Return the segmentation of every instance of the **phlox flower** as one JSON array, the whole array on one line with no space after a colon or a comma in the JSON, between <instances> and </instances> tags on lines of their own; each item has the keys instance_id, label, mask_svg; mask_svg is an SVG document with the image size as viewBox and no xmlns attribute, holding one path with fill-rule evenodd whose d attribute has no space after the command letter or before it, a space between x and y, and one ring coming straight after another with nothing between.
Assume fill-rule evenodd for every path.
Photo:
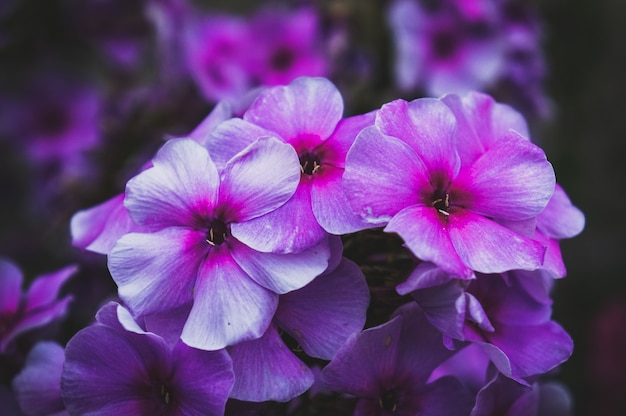
<instances>
[{"instance_id":1,"label":"phlox flower","mask_svg":"<svg viewBox=\"0 0 626 416\"><path fill-rule=\"evenodd\" d=\"M297 156L291 147L272 137L265 137L254 142L237 154L218 171L206 149L191 139L174 139L167 142L152 161L154 165L128 182L124 204L135 222L147 228L151 232L131 233L120 238L109 255L108 264L121 298L137 318L170 311L192 305L181 335L182 340L190 346L207 349L219 349L240 341L261 337L270 323L278 303L278 295L304 286L327 268L329 253L326 241L306 250L292 254L277 254L249 243L251 234L259 232L254 226L249 227L249 222L278 208L292 196L298 185L300 174ZM266 239L280 240L283 236L278 228L270 224L263 232Z\"/></svg>"},{"instance_id":2,"label":"phlox flower","mask_svg":"<svg viewBox=\"0 0 626 416\"><path fill-rule=\"evenodd\" d=\"M470 342L480 347L502 374L528 386L531 377L546 373L567 360L572 353L573 345L571 338L559 324L551 320L551 300L549 294L553 279L543 271L513 271L498 275L481 275L470 281L452 278L450 274L429 263L422 263L413 273L406 282L398 286L398 292L402 294L411 293L424 312L429 321L445 335L447 344L453 347L453 339Z\"/></svg>"},{"instance_id":3,"label":"phlox flower","mask_svg":"<svg viewBox=\"0 0 626 416\"><path fill-rule=\"evenodd\" d=\"M327 59L321 47L321 31L317 13L311 8L299 8L292 10L275 7L268 7L247 18L220 14L202 16L198 11L189 10L183 23L184 33L182 41L190 74L198 84L206 98L213 101L235 99L249 89L260 86L284 85L300 76L324 76L329 72Z\"/></svg>"},{"instance_id":4,"label":"phlox flower","mask_svg":"<svg viewBox=\"0 0 626 416\"><path fill-rule=\"evenodd\" d=\"M253 241L247 242L266 246L269 235L263 231L270 222L283 237L281 245L271 247L288 252L297 252L324 239L328 233L343 234L370 227L353 213L342 190L341 179L344 170L346 153L360 130L374 121L374 112L342 119L343 101L337 88L329 81L323 78L300 77L286 86L271 87L261 91L250 107L243 115L243 120L233 119L221 124L212 131L206 142L210 153L219 167L241 149L259 137L268 136L277 137L294 148L298 155L301 173L299 184L294 196L283 206L267 215L251 221L258 230Z\"/></svg>"},{"instance_id":5,"label":"phlox flower","mask_svg":"<svg viewBox=\"0 0 626 416\"><path fill-rule=\"evenodd\" d=\"M8 352L11 344L17 337L25 332L41 327L63 316L66 312L72 296L68 295L58 300L59 291L63 285L77 270L75 266L69 266L52 273L41 275L33 280L26 293L22 293L23 276L20 270L11 262L5 259L0 259L0 353Z\"/></svg>"},{"instance_id":6,"label":"phlox flower","mask_svg":"<svg viewBox=\"0 0 626 416\"><path fill-rule=\"evenodd\" d=\"M412 252L421 260L433 262L448 271L464 278L473 277L473 272L494 273L515 269L534 270L542 265L546 248L532 238L536 217L543 211L554 191L555 183L554 172L543 151L515 130L502 128L510 123L507 118L494 117L491 133L494 139L486 145L467 133L460 120L442 100L425 98L408 102L399 100L383 105L376 115L375 125L361 131L347 155L343 183L344 191L354 211L371 223L386 224L385 231L398 233Z\"/></svg>"},{"instance_id":7,"label":"phlox flower","mask_svg":"<svg viewBox=\"0 0 626 416\"><path fill-rule=\"evenodd\" d=\"M299 8L291 11L286 9L274 7L266 7L250 19L250 30L256 46L250 50L250 65L254 70L254 76L258 79L260 84L265 86L286 85L296 78L302 76L326 76L329 71L327 59L323 52L320 23L317 13L313 8Z\"/></svg>"},{"instance_id":8,"label":"phlox flower","mask_svg":"<svg viewBox=\"0 0 626 416\"><path fill-rule=\"evenodd\" d=\"M365 278L357 265L348 259L341 257L341 245L338 236L331 244L334 248L328 269L309 284L300 289L281 295L279 299L279 305L272 324L261 338L240 343L229 348L235 374L235 383L230 397L240 400L258 402L271 400L276 401L288 401L309 389L314 381L313 371L294 354L281 338L281 333L285 332L295 340L304 353L315 358L330 360L351 335L362 330L369 301L369 292Z\"/></svg>"},{"instance_id":9,"label":"phlox flower","mask_svg":"<svg viewBox=\"0 0 626 416\"><path fill-rule=\"evenodd\" d=\"M38 415L65 416L69 415L65 408L61 393L61 378L65 356L65 352L63 347L53 342L40 342L30 351L23 369L13 380L12 384L17 400L22 411L26 415Z\"/></svg>"},{"instance_id":10,"label":"phlox flower","mask_svg":"<svg viewBox=\"0 0 626 416\"><path fill-rule=\"evenodd\" d=\"M479 5L446 1L438 2L432 7L427 7L424 3L417 0L398 0L391 3L388 14L388 21L393 34L395 50L395 75L398 86L403 90L424 89L428 94L437 96L451 92L461 93L476 89L483 89L495 80L499 74L504 63L504 49L503 40L494 29L495 7L483 4Z\"/></svg>"},{"instance_id":11,"label":"phlox flower","mask_svg":"<svg viewBox=\"0 0 626 416\"><path fill-rule=\"evenodd\" d=\"M19 97L3 97L0 110L0 136L6 135L16 145L20 146L29 159L38 164L38 168L58 171L64 174L89 171L86 161L86 152L97 147L101 140L99 121L101 109L101 96L94 86L81 82L71 81L65 76L53 74L39 74L29 81L29 85Z\"/></svg>"},{"instance_id":12,"label":"phlox flower","mask_svg":"<svg viewBox=\"0 0 626 416\"><path fill-rule=\"evenodd\" d=\"M348 394L358 398L354 415L424 415L433 416L468 415L472 407L474 397L455 377L443 377L430 383L428 380L433 370L454 353L444 347L440 333L428 323L414 302L401 307L390 321L377 327L370 328L350 338L339 351L333 360L322 370L322 382L331 390Z\"/></svg>"},{"instance_id":13,"label":"phlox flower","mask_svg":"<svg viewBox=\"0 0 626 416\"><path fill-rule=\"evenodd\" d=\"M188 346L182 342L170 345L157 335L143 330L135 323L127 310L114 303L109 303L98 312L96 323L80 331L68 342L61 380L61 388L64 402L70 414L195 415L222 415L233 381L232 363L225 350L213 351L199 350Z\"/></svg>"}]
</instances>

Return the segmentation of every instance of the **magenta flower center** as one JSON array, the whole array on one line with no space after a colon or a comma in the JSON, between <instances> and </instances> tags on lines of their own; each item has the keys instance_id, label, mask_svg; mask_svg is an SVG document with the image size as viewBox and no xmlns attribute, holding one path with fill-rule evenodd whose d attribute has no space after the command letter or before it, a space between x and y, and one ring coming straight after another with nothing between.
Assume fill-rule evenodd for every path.
<instances>
[{"instance_id":1,"label":"magenta flower center","mask_svg":"<svg viewBox=\"0 0 626 416\"><path fill-rule=\"evenodd\" d=\"M450 30L443 30L445 31L440 31L434 34L432 38L432 49L434 54L439 58L444 59L452 57L456 52L458 48L459 40L457 34Z\"/></svg>"},{"instance_id":2,"label":"magenta flower center","mask_svg":"<svg viewBox=\"0 0 626 416\"><path fill-rule=\"evenodd\" d=\"M319 169L321 167L321 163L320 159L318 155L312 152L304 152L299 157L301 173L308 175L312 175L316 173Z\"/></svg>"},{"instance_id":3,"label":"magenta flower center","mask_svg":"<svg viewBox=\"0 0 626 416\"><path fill-rule=\"evenodd\" d=\"M432 202L432 206L440 213L444 215L450 215L448 210L450 206L450 195L447 190L438 189L433 193Z\"/></svg>"},{"instance_id":4,"label":"magenta flower center","mask_svg":"<svg viewBox=\"0 0 626 416\"><path fill-rule=\"evenodd\" d=\"M230 230L227 224L221 220L216 219L210 222L206 235L206 242L212 246L222 245L225 241L230 234Z\"/></svg>"},{"instance_id":5,"label":"magenta flower center","mask_svg":"<svg viewBox=\"0 0 626 416\"><path fill-rule=\"evenodd\" d=\"M279 71L283 71L291 67L295 59L294 52L287 48L278 48L272 55L270 59L270 64L272 68Z\"/></svg>"}]
</instances>

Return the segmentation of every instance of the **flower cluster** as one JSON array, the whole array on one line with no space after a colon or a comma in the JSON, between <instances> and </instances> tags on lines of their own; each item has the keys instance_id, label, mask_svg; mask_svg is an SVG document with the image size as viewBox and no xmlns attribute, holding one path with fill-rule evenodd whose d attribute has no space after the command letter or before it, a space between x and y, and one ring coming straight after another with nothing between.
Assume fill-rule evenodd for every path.
<instances>
[{"instance_id":1,"label":"flower cluster","mask_svg":"<svg viewBox=\"0 0 626 416\"><path fill-rule=\"evenodd\" d=\"M322 78L298 78L288 85L264 89L240 118L231 117L188 137L169 139L140 173L127 182L125 194L74 216L74 244L94 251L93 241L110 242L94 249L107 254L109 269L118 289L120 303L102 307L96 324L80 331L67 345L59 390L69 414L117 411L222 414L228 398L246 402L288 401L306 392L315 384L314 359L327 363L316 378L323 391L346 393L357 398L355 414L415 414L427 408L433 414L483 414L495 406L515 406L516 400L539 400L533 389L539 377L566 361L573 349L570 337L551 317L550 289L554 279L564 276L557 240L580 233L585 219L556 184L553 169L542 150L530 141L524 119L512 109L481 93L389 102L373 113L344 118L342 98L332 83ZM414 258L414 269L396 286L403 303L385 322L364 330L370 297L364 273L344 256L340 235L382 226L382 231L399 235ZM27 366L14 383L19 398L33 396L26 381L36 372ZM473 369L455 360L463 354L473 354ZM515 399L505 404L495 399L502 388ZM112 368L107 352L116 350L117 362ZM452 393L457 400L441 400Z\"/></svg>"},{"instance_id":2,"label":"flower cluster","mask_svg":"<svg viewBox=\"0 0 626 416\"><path fill-rule=\"evenodd\" d=\"M482 91L510 80L523 91L539 77L523 65L515 70L512 57L535 40L535 20L518 1L392 1L387 11L396 46L395 81L400 89L424 92L438 98L383 99L363 112L355 110L341 84L330 79L340 68L351 38L340 21L341 5L328 11L325 34L316 7L266 8L247 18L209 12L181 0L153 0L142 7L112 2L86 2L82 7L94 15L141 16L109 31L89 27L87 41L99 43L122 83L129 82L145 51L146 26L153 29L160 61L157 70L168 88L135 89L107 108L99 95L78 90L58 102L35 100L36 117L28 150L37 163L50 157L60 166L98 147L97 118L101 112L134 114L138 102L173 93L179 80L190 81L201 100L217 104L189 134L173 134L152 149L134 149L131 169L138 167L117 194L93 207L86 203L66 216L74 254L89 267L102 262L115 293L98 298L94 322L73 329L65 341L35 334L71 311L71 300L82 301L82 291L63 286L77 270L73 265L33 280L22 295L22 272L9 260L0 260L0 362L9 364L0 376L0 406L20 415L228 415L301 414L408 415L569 415L572 406L566 388L546 378L572 355L573 339L552 317L552 288L566 273L559 242L582 232L586 219L559 184L545 152L532 141L525 114L538 110L511 106ZM107 121L106 133L115 132L115 122ZM166 109L176 119L175 103ZM29 130L20 125L12 136Z\"/></svg>"}]
</instances>

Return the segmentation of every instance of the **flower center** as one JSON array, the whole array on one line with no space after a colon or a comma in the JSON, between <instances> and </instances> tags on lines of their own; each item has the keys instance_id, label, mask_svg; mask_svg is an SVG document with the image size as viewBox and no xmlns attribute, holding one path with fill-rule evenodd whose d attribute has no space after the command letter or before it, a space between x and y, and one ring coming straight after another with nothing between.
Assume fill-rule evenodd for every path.
<instances>
[{"instance_id":1,"label":"flower center","mask_svg":"<svg viewBox=\"0 0 626 416\"><path fill-rule=\"evenodd\" d=\"M321 167L321 163L319 158L316 154L309 152L305 152L299 157L301 173L308 175L312 175L316 173L319 169Z\"/></svg>"},{"instance_id":2,"label":"flower center","mask_svg":"<svg viewBox=\"0 0 626 416\"><path fill-rule=\"evenodd\" d=\"M209 225L206 235L206 242L212 246L222 245L225 241L230 234L229 228L227 224L220 220L213 220Z\"/></svg>"},{"instance_id":3,"label":"flower center","mask_svg":"<svg viewBox=\"0 0 626 416\"><path fill-rule=\"evenodd\" d=\"M397 399L396 393L391 390L386 392L379 398L378 402L381 409L386 410L391 412L395 412L398 408Z\"/></svg>"},{"instance_id":4,"label":"flower center","mask_svg":"<svg viewBox=\"0 0 626 416\"><path fill-rule=\"evenodd\" d=\"M440 189L438 189L434 192L433 197L432 206L440 213L446 216L450 215L448 211L449 207L450 207L449 194L448 192Z\"/></svg>"},{"instance_id":5,"label":"flower center","mask_svg":"<svg viewBox=\"0 0 626 416\"><path fill-rule=\"evenodd\" d=\"M458 47L458 37L455 33L450 30L444 30L446 31L441 31L434 34L432 40L432 46L434 53L438 58L445 59L450 57L454 55Z\"/></svg>"},{"instance_id":6,"label":"flower center","mask_svg":"<svg viewBox=\"0 0 626 416\"><path fill-rule=\"evenodd\" d=\"M283 71L289 68L294 63L295 57L293 51L287 48L280 48L272 54L270 61L271 67L279 71Z\"/></svg>"},{"instance_id":7,"label":"flower center","mask_svg":"<svg viewBox=\"0 0 626 416\"><path fill-rule=\"evenodd\" d=\"M159 395L161 401L167 406L169 406L172 400L171 394L169 390L165 385L161 385Z\"/></svg>"}]
</instances>

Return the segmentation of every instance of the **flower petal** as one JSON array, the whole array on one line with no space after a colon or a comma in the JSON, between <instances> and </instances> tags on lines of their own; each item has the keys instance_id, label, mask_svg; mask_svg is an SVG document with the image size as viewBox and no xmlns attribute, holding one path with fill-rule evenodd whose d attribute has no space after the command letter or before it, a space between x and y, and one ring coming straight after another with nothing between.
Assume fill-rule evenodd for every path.
<instances>
[{"instance_id":1,"label":"flower petal","mask_svg":"<svg viewBox=\"0 0 626 416\"><path fill-rule=\"evenodd\" d=\"M450 239L447 222L450 216L445 218L434 208L414 205L404 209L394 216L385 229L386 232L396 232L402 237L410 250L421 260L433 262L444 270L458 277L465 278L471 278L473 274L472 270L466 265L458 254Z\"/></svg>"},{"instance_id":2,"label":"flower petal","mask_svg":"<svg viewBox=\"0 0 626 416\"><path fill-rule=\"evenodd\" d=\"M174 373L172 377L172 383L176 388L176 402L181 415L224 415L225 405L234 382L234 374L232 368L232 362L225 350L215 351L205 351L192 348L179 341L173 349Z\"/></svg>"},{"instance_id":3,"label":"flower petal","mask_svg":"<svg viewBox=\"0 0 626 416\"><path fill-rule=\"evenodd\" d=\"M135 315L142 315L169 310L190 302L199 264L207 250L202 233L183 228L171 227L155 233L148 234L130 233L121 238L108 257L108 266L113 279L118 286L118 292L120 297Z\"/></svg>"},{"instance_id":4,"label":"flower petal","mask_svg":"<svg viewBox=\"0 0 626 416\"><path fill-rule=\"evenodd\" d=\"M322 371L322 380L324 387L331 390L345 393L360 397L378 397L384 387L379 385L381 380L392 380L396 369L402 322L402 317L394 317L384 324L367 329L360 333L352 335L340 349L332 360Z\"/></svg>"},{"instance_id":5,"label":"flower petal","mask_svg":"<svg viewBox=\"0 0 626 416\"><path fill-rule=\"evenodd\" d=\"M537 226L543 233L549 237L557 239L570 238L575 236L584 230L585 223L585 217L583 213L571 203L569 198L561 186L557 184L553 194L545 209L537 216Z\"/></svg>"},{"instance_id":6,"label":"flower petal","mask_svg":"<svg viewBox=\"0 0 626 416\"><path fill-rule=\"evenodd\" d=\"M544 324L536 326L512 326L500 325L497 330L489 335L490 342L503 351L511 362L511 372L505 375L517 379L546 373L565 361L570 357L573 349L573 343L570 337L563 328L553 321L549 321Z\"/></svg>"},{"instance_id":7,"label":"flower petal","mask_svg":"<svg viewBox=\"0 0 626 416\"><path fill-rule=\"evenodd\" d=\"M554 191L555 181L554 171L551 165L546 159L545 153L538 147L514 131L510 131L507 135L498 140L492 147L471 165L460 173L453 186L464 191L468 200L454 202L479 214L489 217L517 221L528 219L536 216L544 210Z\"/></svg>"},{"instance_id":8,"label":"flower petal","mask_svg":"<svg viewBox=\"0 0 626 416\"><path fill-rule=\"evenodd\" d=\"M12 384L18 401L23 412L28 415L47 415L65 410L60 390L62 369L65 358L64 348L53 342L40 342L34 346L28 355L23 369L13 380Z\"/></svg>"},{"instance_id":9,"label":"flower petal","mask_svg":"<svg viewBox=\"0 0 626 416\"><path fill-rule=\"evenodd\" d=\"M70 225L72 237L72 245L83 249L102 254L108 254L121 236L127 233L142 231L141 227L133 221L123 203L126 194L122 193L100 204L90 208L76 212L72 217Z\"/></svg>"},{"instance_id":10,"label":"flower petal","mask_svg":"<svg viewBox=\"0 0 626 416\"><path fill-rule=\"evenodd\" d=\"M100 325L94 325L79 331L67 344L61 384L63 399L69 414L91 414L95 415L118 414L158 414L161 406L157 398L149 394L142 394L142 391L152 391L153 374L169 374L171 363L164 343L156 336L136 334Z\"/></svg>"},{"instance_id":11,"label":"flower petal","mask_svg":"<svg viewBox=\"0 0 626 416\"><path fill-rule=\"evenodd\" d=\"M437 286L429 287L417 290L411 294L424 313L429 322L446 336L464 341L463 328L466 316L467 300L463 287L459 283L457 278L446 283Z\"/></svg>"},{"instance_id":12,"label":"flower petal","mask_svg":"<svg viewBox=\"0 0 626 416\"><path fill-rule=\"evenodd\" d=\"M419 156L410 147L400 140L382 134L378 128L373 126L364 129L359 135L346 157L346 166L343 178L343 190L354 211L368 221L379 225L390 220L397 213L408 206L417 204L420 199L420 193L430 190L429 175Z\"/></svg>"},{"instance_id":13,"label":"flower petal","mask_svg":"<svg viewBox=\"0 0 626 416\"><path fill-rule=\"evenodd\" d=\"M256 250L263 252L295 253L317 245L329 235L319 224L313 214L311 206L311 186L310 181L303 180L300 184L292 198L279 208L264 215L245 222L231 224L231 232L233 236L243 243Z\"/></svg>"},{"instance_id":14,"label":"flower petal","mask_svg":"<svg viewBox=\"0 0 626 416\"><path fill-rule=\"evenodd\" d=\"M219 191L219 206L224 210L222 215L231 222L242 222L258 217L276 209L288 201L296 190L300 181L300 166L298 157L293 147L274 138L262 138L251 144L227 163L223 169Z\"/></svg>"},{"instance_id":15,"label":"flower petal","mask_svg":"<svg viewBox=\"0 0 626 416\"><path fill-rule=\"evenodd\" d=\"M73 275L78 271L78 266L72 265L59 270L55 272L46 274L38 277L32 282L26 294L25 309L26 311L30 311L47 306L55 302L62 285Z\"/></svg>"},{"instance_id":16,"label":"flower petal","mask_svg":"<svg viewBox=\"0 0 626 416\"><path fill-rule=\"evenodd\" d=\"M369 303L369 292L365 278L359 267L351 261L344 258L338 267L331 272L325 273L303 288L283 295L279 299L279 304L275 319L278 326L290 334L302 347L307 354L314 357L329 360L333 357L349 336L362 330L365 323L366 310Z\"/></svg>"},{"instance_id":17,"label":"flower petal","mask_svg":"<svg viewBox=\"0 0 626 416\"><path fill-rule=\"evenodd\" d=\"M136 222L156 230L171 226L193 226L198 217L204 218L212 214L218 195L219 179L216 167L210 158L206 149L191 139L172 139L164 144L153 161L154 166L140 173L127 183L125 205Z\"/></svg>"},{"instance_id":18,"label":"flower petal","mask_svg":"<svg viewBox=\"0 0 626 416\"><path fill-rule=\"evenodd\" d=\"M198 349L215 350L243 341L259 338L270 324L278 303L278 296L254 282L237 264L228 252L211 251L198 270L198 276L194 289L194 303L181 335L181 339L188 345Z\"/></svg>"},{"instance_id":19,"label":"flower petal","mask_svg":"<svg viewBox=\"0 0 626 416\"><path fill-rule=\"evenodd\" d=\"M483 93L473 91L461 96L452 93L440 99L453 111L458 123L457 138L457 148L463 164L470 164L478 158L489 149L503 136L507 134L510 129L514 130L526 138L530 137L526 122L521 114L505 104L496 103L492 97Z\"/></svg>"},{"instance_id":20,"label":"flower petal","mask_svg":"<svg viewBox=\"0 0 626 416\"><path fill-rule=\"evenodd\" d=\"M347 198L343 190L342 181L343 169L337 168L333 166L322 166L323 173L319 173L313 180L311 192L311 199L312 209L315 217L319 223L327 232L338 235L351 233L372 227L372 224L369 224L353 211Z\"/></svg>"},{"instance_id":21,"label":"flower petal","mask_svg":"<svg viewBox=\"0 0 626 416\"><path fill-rule=\"evenodd\" d=\"M241 151L258 139L264 137L273 137L277 134L258 126L238 118L234 118L221 123L212 130L206 142L206 146L212 159L220 171L225 166L228 161Z\"/></svg>"},{"instance_id":22,"label":"flower petal","mask_svg":"<svg viewBox=\"0 0 626 416\"><path fill-rule=\"evenodd\" d=\"M448 178L454 178L458 172L460 164L459 156L456 150L456 139L455 135L456 121L453 114L449 108L439 100L430 98L423 98L408 102L401 100L396 100L382 106L376 117L376 125L383 134L397 138L410 146L421 159L429 172L441 173Z\"/></svg>"},{"instance_id":23,"label":"flower petal","mask_svg":"<svg viewBox=\"0 0 626 416\"><path fill-rule=\"evenodd\" d=\"M499 273L515 269L534 270L542 265L546 249L541 243L515 233L484 217L465 210L457 210L449 216L449 237L458 255L467 266L476 271L484 273Z\"/></svg>"},{"instance_id":24,"label":"flower petal","mask_svg":"<svg viewBox=\"0 0 626 416\"><path fill-rule=\"evenodd\" d=\"M312 371L289 350L280 337L274 325L270 326L262 337L255 340L240 343L230 348L229 352L232 358L235 375L235 384L230 396L235 399L255 402L259 402L271 400L285 402L305 392L313 383L314 379Z\"/></svg>"},{"instance_id":25,"label":"flower petal","mask_svg":"<svg viewBox=\"0 0 626 416\"><path fill-rule=\"evenodd\" d=\"M300 77L292 81L289 85L270 88L261 92L250 108L244 115L245 120L277 133L288 142L292 139L302 135L316 135L324 140L332 134L343 113L343 100L337 88L329 81L323 78Z\"/></svg>"},{"instance_id":26,"label":"flower petal","mask_svg":"<svg viewBox=\"0 0 626 416\"><path fill-rule=\"evenodd\" d=\"M327 268L330 255L328 241L324 241L311 248L303 250L297 253L266 253L257 251L237 242L233 242L231 248L231 254L237 263L250 278L263 287L277 294L281 294L302 288L323 272Z\"/></svg>"}]
</instances>

